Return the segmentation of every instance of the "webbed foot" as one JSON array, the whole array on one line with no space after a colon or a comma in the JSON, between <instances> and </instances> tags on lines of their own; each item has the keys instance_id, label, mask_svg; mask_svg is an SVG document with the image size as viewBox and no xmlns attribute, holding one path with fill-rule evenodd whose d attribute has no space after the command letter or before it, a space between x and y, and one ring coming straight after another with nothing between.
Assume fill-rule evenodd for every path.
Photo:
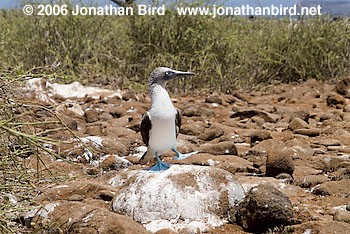
<instances>
[{"instance_id":1,"label":"webbed foot","mask_svg":"<svg viewBox=\"0 0 350 234\"><path fill-rule=\"evenodd\" d=\"M173 157L173 159L180 160L184 159L193 155L199 153L199 151L192 152L184 154L181 153L176 150L176 148L173 148L175 149L171 149L177 154L177 157Z\"/></svg>"},{"instance_id":2,"label":"webbed foot","mask_svg":"<svg viewBox=\"0 0 350 234\"><path fill-rule=\"evenodd\" d=\"M169 169L171 166L170 164L165 162L159 161L158 163L151 167L150 168L149 170L155 172L161 172Z\"/></svg>"},{"instance_id":3,"label":"webbed foot","mask_svg":"<svg viewBox=\"0 0 350 234\"><path fill-rule=\"evenodd\" d=\"M169 169L171 166L170 164L162 161L160 159L157 152L155 152L156 157L157 161L157 162L158 163L153 166L147 169L150 171L155 172L161 172Z\"/></svg>"}]
</instances>

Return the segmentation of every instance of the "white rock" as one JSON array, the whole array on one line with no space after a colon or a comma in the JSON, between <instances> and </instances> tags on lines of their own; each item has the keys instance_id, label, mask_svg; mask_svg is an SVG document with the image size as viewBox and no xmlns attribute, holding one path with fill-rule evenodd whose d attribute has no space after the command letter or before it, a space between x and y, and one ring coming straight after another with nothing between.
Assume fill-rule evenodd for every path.
<instances>
[{"instance_id":1,"label":"white rock","mask_svg":"<svg viewBox=\"0 0 350 234\"><path fill-rule=\"evenodd\" d=\"M98 99L102 97L107 98L105 97L111 98L115 97L122 98L120 90L114 91L100 88L96 87L86 86L81 85L80 83L76 81L70 84L65 84L51 83L44 78L34 78L28 77L26 83L25 90L34 94L36 99L49 103L56 103L51 97L56 95L60 96L65 99L76 98L90 97L94 99Z\"/></svg>"},{"instance_id":2,"label":"white rock","mask_svg":"<svg viewBox=\"0 0 350 234\"><path fill-rule=\"evenodd\" d=\"M154 232L163 228L170 228L176 230L180 230L186 228L190 230L199 228L201 232L207 231L209 227L214 227L222 225L226 220L221 218L227 214L228 207L233 205L243 199L244 195L244 190L238 181L234 179L232 174L224 170L212 167L205 167L190 165L172 165L169 170L159 173L151 172L143 170L124 170L109 181L111 185L120 189L113 199L112 206L113 211L132 217L136 221L143 223L148 230Z\"/></svg>"}]
</instances>

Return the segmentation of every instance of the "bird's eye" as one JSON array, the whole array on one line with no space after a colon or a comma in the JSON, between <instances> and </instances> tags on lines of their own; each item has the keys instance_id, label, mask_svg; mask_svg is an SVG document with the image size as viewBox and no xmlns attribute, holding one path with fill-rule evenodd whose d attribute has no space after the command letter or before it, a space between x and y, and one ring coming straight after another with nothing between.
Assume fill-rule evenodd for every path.
<instances>
[{"instance_id":1,"label":"bird's eye","mask_svg":"<svg viewBox=\"0 0 350 234\"><path fill-rule=\"evenodd\" d=\"M165 74L167 76L171 73L168 71L166 71Z\"/></svg>"}]
</instances>

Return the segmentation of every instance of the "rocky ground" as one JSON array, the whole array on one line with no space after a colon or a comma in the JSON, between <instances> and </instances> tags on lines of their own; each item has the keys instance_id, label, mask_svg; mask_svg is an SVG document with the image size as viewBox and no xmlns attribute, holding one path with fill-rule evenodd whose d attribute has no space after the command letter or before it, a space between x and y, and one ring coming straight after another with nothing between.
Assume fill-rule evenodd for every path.
<instances>
[{"instance_id":1,"label":"rocky ground","mask_svg":"<svg viewBox=\"0 0 350 234\"><path fill-rule=\"evenodd\" d=\"M52 134L48 132L47 136L60 140L60 145L46 145L47 149L57 152L60 159L44 152L41 156L50 171L69 175L72 179L62 184L47 184L38 188L35 199L42 207L22 215L22 222L39 230L44 227L51 232L80 233L242 233L260 232L281 233L284 225L285 233L350 233L350 78L335 84L322 84L312 79L303 84L278 85L267 92L246 93L237 91L230 95L218 94L209 94L205 96L172 96L174 104L182 113L182 127L177 141L179 151L184 153L197 150L201 153L181 161L172 160L173 152L166 153L163 160L174 165L166 172L154 173L143 170L150 165L141 165L138 161L146 149L139 132L140 117L150 106L149 96L128 91L116 91L83 87L76 83L67 86L47 83L45 79L34 79L28 82L26 94L30 98L54 107L54 114L39 107L34 113L39 121L48 121L56 119L56 115L71 129ZM56 124L46 124L42 129L56 129ZM36 165L36 157L32 155L26 159Z\"/></svg>"}]
</instances>

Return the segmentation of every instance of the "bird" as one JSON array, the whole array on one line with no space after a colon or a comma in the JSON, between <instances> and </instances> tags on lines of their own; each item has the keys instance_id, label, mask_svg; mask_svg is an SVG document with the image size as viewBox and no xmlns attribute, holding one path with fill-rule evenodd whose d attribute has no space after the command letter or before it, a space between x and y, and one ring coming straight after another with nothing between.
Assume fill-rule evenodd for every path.
<instances>
[{"instance_id":1,"label":"bird","mask_svg":"<svg viewBox=\"0 0 350 234\"><path fill-rule=\"evenodd\" d=\"M196 75L192 72L186 72L174 70L166 67L158 67L150 73L149 80L149 90L151 101L151 108L142 115L140 126L140 130L143 141L147 145L147 150L140 160L141 161L150 161L155 155L157 162L156 164L148 169L154 172L161 172L169 169L171 165L165 162L161 161L159 155L170 150L174 151L177 156L173 158L179 160L192 156L200 151L191 152L186 154L180 153L176 148L176 139L179 133L181 126L181 115L178 109L175 108L165 87L166 82L177 77L190 76Z\"/></svg>"}]
</instances>

